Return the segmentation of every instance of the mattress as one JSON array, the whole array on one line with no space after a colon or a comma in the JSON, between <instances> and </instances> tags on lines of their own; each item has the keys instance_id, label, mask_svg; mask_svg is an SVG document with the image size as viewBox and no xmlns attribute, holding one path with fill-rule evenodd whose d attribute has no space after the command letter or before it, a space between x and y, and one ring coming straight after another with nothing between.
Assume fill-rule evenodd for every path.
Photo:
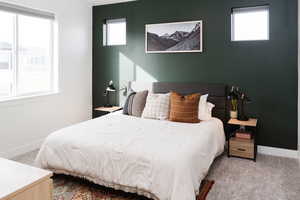
<instances>
[{"instance_id":1,"label":"mattress","mask_svg":"<svg viewBox=\"0 0 300 200\"><path fill-rule=\"evenodd\" d=\"M215 118L195 124L180 123L139 118L124 115L119 112L101 117L59 130L49 135L43 144L36 159L36 166L56 172L85 178L95 183L117 189L140 194L158 200L194 200L199 191L200 184L205 177L214 159L224 151L225 139L223 124L219 119Z\"/></svg>"}]
</instances>

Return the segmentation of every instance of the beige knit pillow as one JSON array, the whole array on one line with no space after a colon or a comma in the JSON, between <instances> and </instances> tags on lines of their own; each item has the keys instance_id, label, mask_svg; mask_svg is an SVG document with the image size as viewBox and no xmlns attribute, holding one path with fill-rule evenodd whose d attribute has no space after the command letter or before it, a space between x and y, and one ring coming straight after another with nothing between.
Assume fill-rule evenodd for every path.
<instances>
[{"instance_id":1,"label":"beige knit pillow","mask_svg":"<svg viewBox=\"0 0 300 200\"><path fill-rule=\"evenodd\" d=\"M155 119L162 120L167 120L169 116L170 107L170 94L157 94L149 93L147 97L146 105L143 112L142 117L145 118Z\"/></svg>"}]
</instances>

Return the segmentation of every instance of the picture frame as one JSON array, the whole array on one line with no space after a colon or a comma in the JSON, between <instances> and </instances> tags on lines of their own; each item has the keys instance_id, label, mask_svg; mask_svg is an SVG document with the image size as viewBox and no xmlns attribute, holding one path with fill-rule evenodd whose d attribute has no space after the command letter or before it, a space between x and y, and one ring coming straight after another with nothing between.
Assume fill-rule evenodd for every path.
<instances>
[{"instance_id":1,"label":"picture frame","mask_svg":"<svg viewBox=\"0 0 300 200\"><path fill-rule=\"evenodd\" d=\"M203 23L201 19L196 21L192 21L176 22L169 23L149 24L145 25L145 51L147 54L156 53L199 53L203 52Z\"/></svg>"}]
</instances>

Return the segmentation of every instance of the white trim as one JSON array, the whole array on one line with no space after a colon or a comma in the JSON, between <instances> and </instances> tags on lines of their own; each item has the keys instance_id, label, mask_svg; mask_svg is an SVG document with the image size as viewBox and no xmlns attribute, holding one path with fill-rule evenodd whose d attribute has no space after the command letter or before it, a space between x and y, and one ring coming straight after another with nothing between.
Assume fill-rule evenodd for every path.
<instances>
[{"instance_id":1,"label":"white trim","mask_svg":"<svg viewBox=\"0 0 300 200\"><path fill-rule=\"evenodd\" d=\"M18 156L25 154L38 149L40 148L44 140L45 139L41 139L32 142L28 144L23 145L9 150L5 152L0 152L0 157L7 158L7 159L11 159Z\"/></svg>"},{"instance_id":2,"label":"white trim","mask_svg":"<svg viewBox=\"0 0 300 200\"><path fill-rule=\"evenodd\" d=\"M58 91L48 91L50 92L34 93L27 95L19 96L4 98L0 99L0 106L3 106L1 105L7 102L10 102L22 100L30 99L38 97L48 96L60 94L60 92Z\"/></svg>"},{"instance_id":3,"label":"white trim","mask_svg":"<svg viewBox=\"0 0 300 200\"><path fill-rule=\"evenodd\" d=\"M298 151L296 150L292 150L277 148L270 147L264 146L258 146L258 153L267 155L276 156L291 158L297 159L298 157Z\"/></svg>"}]
</instances>

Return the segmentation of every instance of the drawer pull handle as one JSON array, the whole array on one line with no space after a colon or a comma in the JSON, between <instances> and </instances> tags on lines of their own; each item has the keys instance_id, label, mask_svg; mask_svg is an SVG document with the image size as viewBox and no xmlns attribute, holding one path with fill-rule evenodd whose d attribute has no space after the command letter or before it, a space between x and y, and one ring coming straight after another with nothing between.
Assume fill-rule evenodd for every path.
<instances>
[{"instance_id":1,"label":"drawer pull handle","mask_svg":"<svg viewBox=\"0 0 300 200\"><path fill-rule=\"evenodd\" d=\"M247 150L239 148L238 149L239 151L243 151L243 152Z\"/></svg>"}]
</instances>

